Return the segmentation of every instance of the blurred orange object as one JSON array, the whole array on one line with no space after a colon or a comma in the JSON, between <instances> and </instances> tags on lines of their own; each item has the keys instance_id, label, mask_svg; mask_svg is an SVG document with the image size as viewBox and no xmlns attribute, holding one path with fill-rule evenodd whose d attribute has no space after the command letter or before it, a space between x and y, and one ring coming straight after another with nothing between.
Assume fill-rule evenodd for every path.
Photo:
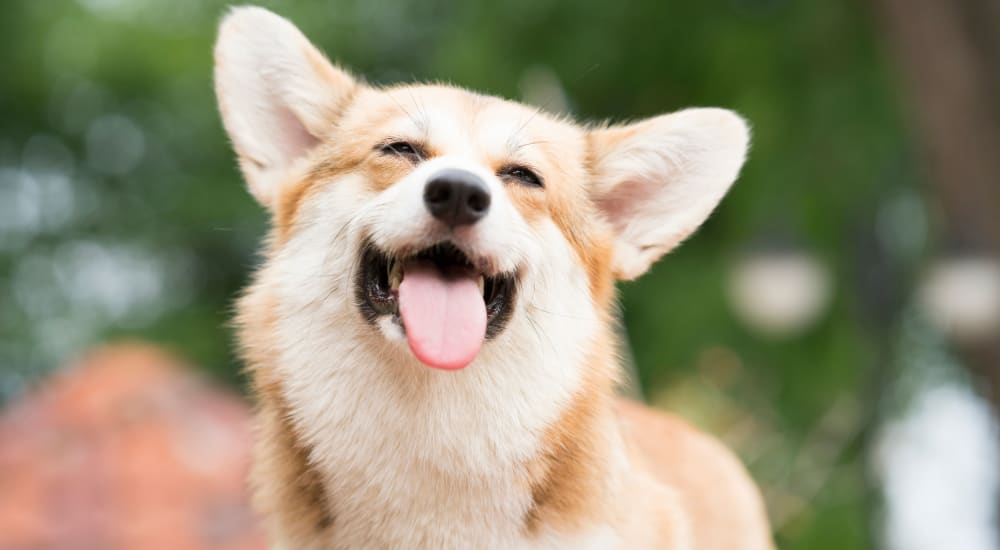
<instances>
[{"instance_id":1,"label":"blurred orange object","mask_svg":"<svg viewBox=\"0 0 1000 550\"><path fill-rule=\"evenodd\" d=\"M235 395L210 386L164 352L143 344L121 344L98 349L8 407L0 416L0 548L197 549L201 548L248 549L265 548L264 536L250 508L246 483L251 435L249 407Z\"/></svg>"}]
</instances>

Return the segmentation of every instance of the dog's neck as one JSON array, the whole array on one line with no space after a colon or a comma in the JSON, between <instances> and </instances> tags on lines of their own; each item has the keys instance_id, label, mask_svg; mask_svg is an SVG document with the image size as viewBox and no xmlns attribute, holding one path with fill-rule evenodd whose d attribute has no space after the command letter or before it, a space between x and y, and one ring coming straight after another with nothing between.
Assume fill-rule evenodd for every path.
<instances>
[{"instance_id":1,"label":"dog's neck","mask_svg":"<svg viewBox=\"0 0 1000 550\"><path fill-rule=\"evenodd\" d=\"M400 346L372 333L366 342L344 339L313 324L267 331L271 334L287 334L291 340L271 343L269 357L249 362L271 361L269 367L257 370L255 384L275 389L270 407L280 411L294 437L284 445L305 450L310 478L320 485L330 525L322 529L337 545L356 546L378 540L405 547L520 547L531 541L544 541L553 527L573 532L602 514L599 507L611 497L625 459L611 408L615 371L614 346L602 323L542 316L530 323L513 324L482 352L473 365L460 372L440 372L420 365Z\"/></svg>"},{"instance_id":2,"label":"dog's neck","mask_svg":"<svg viewBox=\"0 0 1000 550\"><path fill-rule=\"evenodd\" d=\"M290 244L282 248L291 258L274 257L240 304L241 343L262 400L262 416L270 415L278 433L260 435L263 451L300 457L308 475L297 473L285 480L267 480L269 457L257 455L257 483L301 484L304 477L312 481L304 491L328 508L329 525L321 530L343 546L365 546L378 539L397 547L522 547L554 526L570 531L598 524L600 503L621 501L606 493L618 487L625 460L611 405L618 370L607 296L593 302L591 282L569 257L549 259L566 270L556 275L526 277L518 306L506 328L483 347L473 364L457 372L436 371L417 362L400 333L394 340L391 327L365 325L352 300L332 300L311 274L323 272L350 272L349 258L329 258L324 251L304 255ZM308 509L277 502L266 507L291 510ZM301 243L320 242L319 236L302 234Z\"/></svg>"},{"instance_id":3,"label":"dog's neck","mask_svg":"<svg viewBox=\"0 0 1000 550\"><path fill-rule=\"evenodd\" d=\"M525 377L516 381L485 369L509 369L517 366L484 360L483 372L444 373L431 371L419 365L352 365L337 388L330 387L328 404L299 420L297 429L309 447L340 528L339 537L354 524L360 541L378 534L398 543L415 533L413 526L432 526L420 536L437 538L435 546L452 546L485 547L487 541L503 541L542 528L552 520L571 522L601 500L616 447L608 400L598 389L569 383L546 374L537 363L524 371ZM353 376L363 371L397 367L398 371L387 376ZM302 394L297 403L317 402L315 397ZM298 389L312 396L315 388Z\"/></svg>"}]
</instances>

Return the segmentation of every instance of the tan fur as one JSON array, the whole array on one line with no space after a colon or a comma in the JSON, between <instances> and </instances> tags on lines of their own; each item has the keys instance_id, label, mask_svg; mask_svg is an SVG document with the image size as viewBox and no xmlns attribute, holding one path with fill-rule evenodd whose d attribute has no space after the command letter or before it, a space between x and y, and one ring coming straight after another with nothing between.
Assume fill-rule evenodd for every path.
<instances>
[{"instance_id":1,"label":"tan fur","mask_svg":"<svg viewBox=\"0 0 1000 550\"><path fill-rule=\"evenodd\" d=\"M301 445L289 420L287 407L272 393L261 394L258 402L256 459L252 474L252 483L255 489L254 504L259 511L275 519L281 526L285 536L298 540L318 540L329 536L329 530L335 527L335 518L328 503L322 478L315 467L310 464L310 450Z\"/></svg>"},{"instance_id":2,"label":"tan fur","mask_svg":"<svg viewBox=\"0 0 1000 550\"><path fill-rule=\"evenodd\" d=\"M311 81L332 87L329 96L310 98L300 134L288 134L292 143L314 143L289 160L242 130L249 123L232 115L240 101L259 101L261 94L242 97L240 83L225 80L256 72L226 68L242 49L221 45L216 60L220 106L252 191L273 213L265 264L237 306L239 338L257 398L258 440L253 478L256 505L266 517L274 540L285 548L333 548L392 545L438 547L476 540L479 547L662 548L673 550L765 550L771 546L765 513L757 490L739 462L722 445L673 418L614 397L620 374L615 333L615 280L670 249L697 226L685 226L656 241L627 243L636 253L623 259L620 239L628 223L605 213L636 209L606 181L608 157L637 137L658 129L658 121L623 127L588 129L515 103L440 84L377 88L356 82L264 10L244 9L224 23L220 41L263 23L296 45L284 60ZM588 336L571 346L555 341L560 312L521 303L509 323L535 326L534 340L502 344L558 362L574 356L571 376L547 364L473 364L471 374L431 372L388 344L356 312L334 324L323 314L326 299L354 308L353 279L346 273L299 274L298 254L310 253L356 256L358 249L342 249L351 222L318 235L313 232L333 211L351 213L361 205L330 203L342 185L356 196L370 198L389 193L417 168L411 159L380 153L380 146L397 139L419 145L430 159L459 157L495 173L510 165L528 166L544 178L544 188L505 183L496 199L510 202L531 237L559 235L549 243L556 267L572 269L567 281L539 281L549 291L579 281L580 296L567 296L585 306L586 315L566 316ZM502 419L508 411L481 392L482 384L497 383L496 393L524 400L509 408L549 415L539 418L524 417L494 433L419 433L420 426L437 426L438 417L414 425L411 418L432 409L455 425L492 425L475 419L487 409ZM302 397L333 389L331 375L372 373L342 400L370 390L381 417L361 418ZM381 453L414 452L413 445L426 445L434 458L419 476L406 478L395 471L378 471L379 480L351 476L375 461L407 469L387 455L351 455L368 444ZM533 402L531 382L514 394L502 393L547 369L554 371L547 380L566 384L565 395L554 392L560 408L543 399ZM336 335L357 345L330 356L308 357L307 334ZM318 299L293 308L286 304L290 276L322 289ZM494 461L496 471L484 475L457 445L483 445L479 458ZM329 448L330 430L357 431L348 448ZM469 528L470 520L484 532L495 529L504 542L450 533ZM426 403L431 395L475 395L480 402ZM383 497L382 486L400 493L385 509L365 509L371 500ZM276 179L253 155L276 159L288 168ZM399 440L381 441L382 430L404 429ZM370 349L363 364L352 363L355 348ZM649 176L641 171L624 177L628 186ZM471 507L467 512L447 507L452 498ZM391 508L412 501L430 509ZM539 320L549 321L550 334L538 332ZM515 131L493 130L516 121ZM255 34L241 38L257 45ZM404 241L393 252L407 252ZM415 486L428 494L408 493Z\"/></svg>"},{"instance_id":3,"label":"tan fur","mask_svg":"<svg viewBox=\"0 0 1000 550\"><path fill-rule=\"evenodd\" d=\"M601 415L605 414L613 384L613 373L603 366L607 364L603 358L594 356L595 368L590 369L580 391L573 398L556 423L550 426L544 437L542 451L530 467L536 474L531 481L533 506L527 515L526 521L529 531L536 531L543 525L555 525L563 529L578 529L606 514L608 503L599 498L605 493L602 485L602 452L600 439L585 436L600 431L599 422Z\"/></svg>"},{"instance_id":4,"label":"tan fur","mask_svg":"<svg viewBox=\"0 0 1000 550\"><path fill-rule=\"evenodd\" d=\"M749 538L747 533L759 533L766 529L767 517L763 502L756 487L739 461L719 442L694 428L682 420L625 399L617 401L617 409L631 456L657 479L677 490L686 515L690 519L693 539L698 542L696 548L742 548L763 550L771 546L763 538ZM756 540L756 545L747 542Z\"/></svg>"}]
</instances>

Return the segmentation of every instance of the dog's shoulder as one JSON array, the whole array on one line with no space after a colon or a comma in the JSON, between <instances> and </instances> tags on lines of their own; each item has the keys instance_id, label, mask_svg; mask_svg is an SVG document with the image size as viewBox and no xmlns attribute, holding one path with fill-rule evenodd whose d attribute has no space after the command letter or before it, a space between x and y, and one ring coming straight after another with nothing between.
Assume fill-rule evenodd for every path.
<instances>
[{"instance_id":1,"label":"dog's shoulder","mask_svg":"<svg viewBox=\"0 0 1000 550\"><path fill-rule=\"evenodd\" d=\"M645 469L652 477L668 485L678 493L682 506L689 518L694 547L706 550L763 550L772 548L765 508L760 493L739 459L719 441L675 416L655 410L631 400L619 399L616 408L630 459L636 467Z\"/></svg>"}]
</instances>

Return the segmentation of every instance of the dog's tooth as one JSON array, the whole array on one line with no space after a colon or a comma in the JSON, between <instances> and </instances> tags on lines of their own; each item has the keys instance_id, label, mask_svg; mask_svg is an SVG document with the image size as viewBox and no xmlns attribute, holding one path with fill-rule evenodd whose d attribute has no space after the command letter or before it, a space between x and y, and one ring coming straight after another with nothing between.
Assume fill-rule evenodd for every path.
<instances>
[{"instance_id":1,"label":"dog's tooth","mask_svg":"<svg viewBox=\"0 0 1000 550\"><path fill-rule=\"evenodd\" d=\"M482 296L485 292L485 280L483 275L479 275L477 282L480 293Z\"/></svg>"},{"instance_id":2,"label":"dog's tooth","mask_svg":"<svg viewBox=\"0 0 1000 550\"><path fill-rule=\"evenodd\" d=\"M390 268L388 280L391 290L398 290L402 280L403 276L402 270L400 262L392 261Z\"/></svg>"}]
</instances>

